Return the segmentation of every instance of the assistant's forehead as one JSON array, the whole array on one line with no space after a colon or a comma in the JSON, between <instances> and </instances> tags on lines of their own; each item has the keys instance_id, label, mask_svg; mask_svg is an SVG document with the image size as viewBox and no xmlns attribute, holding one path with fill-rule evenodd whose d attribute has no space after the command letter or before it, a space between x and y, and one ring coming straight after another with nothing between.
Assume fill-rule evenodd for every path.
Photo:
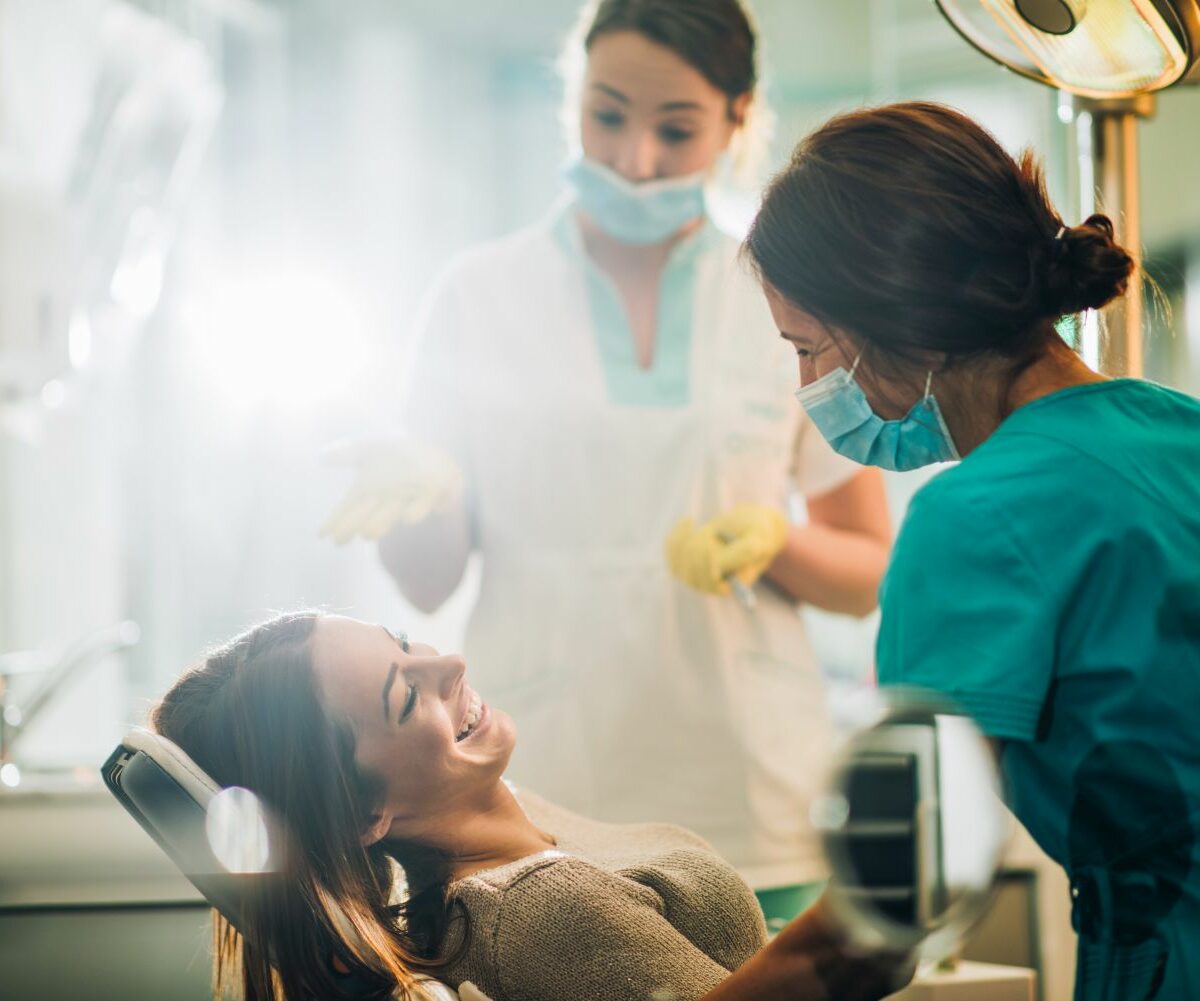
<instances>
[{"instance_id":1,"label":"assistant's forehead","mask_svg":"<svg viewBox=\"0 0 1200 1001\"><path fill-rule=\"evenodd\" d=\"M673 50L658 44L635 31L618 31L602 35L593 42L588 54L586 77L587 86L600 83L616 88L636 105L645 106L643 110L655 110L662 104L670 102L691 102L724 108L725 95Z\"/></svg>"}]
</instances>

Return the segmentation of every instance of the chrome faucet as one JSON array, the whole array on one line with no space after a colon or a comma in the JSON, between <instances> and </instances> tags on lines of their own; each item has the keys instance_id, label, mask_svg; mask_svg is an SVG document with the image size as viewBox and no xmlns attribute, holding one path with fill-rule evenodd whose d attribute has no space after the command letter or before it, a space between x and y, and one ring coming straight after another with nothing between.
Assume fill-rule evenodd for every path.
<instances>
[{"instance_id":1,"label":"chrome faucet","mask_svg":"<svg viewBox=\"0 0 1200 1001\"><path fill-rule=\"evenodd\" d=\"M22 734L41 714L60 690L84 668L97 662L107 656L135 646L140 641L140 629L136 622L126 620L89 634L57 656L42 650L16 651L0 656L0 770L11 763L13 748ZM13 699L12 678L33 673L43 674L42 682L29 698L20 703Z\"/></svg>"}]
</instances>

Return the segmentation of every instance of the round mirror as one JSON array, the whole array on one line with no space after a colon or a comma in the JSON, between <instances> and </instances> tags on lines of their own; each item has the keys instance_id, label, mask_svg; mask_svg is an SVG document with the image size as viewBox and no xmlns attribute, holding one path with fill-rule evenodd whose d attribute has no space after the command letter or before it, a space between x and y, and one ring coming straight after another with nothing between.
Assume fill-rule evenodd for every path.
<instances>
[{"instance_id":1,"label":"round mirror","mask_svg":"<svg viewBox=\"0 0 1200 1001\"><path fill-rule=\"evenodd\" d=\"M999 778L992 748L969 717L929 693L889 690L876 693L861 714L863 724L839 754L828 793L815 803L813 821L821 832L831 869L830 902L854 937L865 947L915 952L921 958L944 958L955 951L963 935L985 909L1009 830L1008 814L1001 799Z\"/></svg>"}]
</instances>

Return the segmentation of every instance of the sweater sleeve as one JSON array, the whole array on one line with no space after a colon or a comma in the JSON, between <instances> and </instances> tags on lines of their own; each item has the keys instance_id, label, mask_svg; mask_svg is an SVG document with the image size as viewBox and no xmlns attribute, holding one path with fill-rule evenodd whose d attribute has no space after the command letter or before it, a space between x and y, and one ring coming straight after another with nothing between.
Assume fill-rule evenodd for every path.
<instances>
[{"instance_id":1,"label":"sweater sleeve","mask_svg":"<svg viewBox=\"0 0 1200 1001\"><path fill-rule=\"evenodd\" d=\"M494 1001L562 1001L569 998L586 998L590 1001L648 1001L657 994L685 1001L702 996L730 973L694 945L661 914L662 900L646 886L605 872L582 859L567 856L523 875L506 889L491 935L491 962L502 996Z\"/></svg>"}]
</instances>

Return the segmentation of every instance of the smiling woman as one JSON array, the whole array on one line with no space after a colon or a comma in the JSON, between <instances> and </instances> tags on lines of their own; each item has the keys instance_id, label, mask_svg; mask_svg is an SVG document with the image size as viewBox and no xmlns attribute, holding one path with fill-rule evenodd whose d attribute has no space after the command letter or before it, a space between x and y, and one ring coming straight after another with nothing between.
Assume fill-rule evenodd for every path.
<instances>
[{"instance_id":1,"label":"smiling woman","mask_svg":"<svg viewBox=\"0 0 1200 1001\"><path fill-rule=\"evenodd\" d=\"M420 997L417 978L429 973L457 987L469 981L492 998L645 1000L660 995L709 1001L774 997L863 999L880 997L893 989L907 967L892 957L852 956L843 951L841 930L818 904L766 946L763 916L748 885L699 835L665 824L610 825L590 821L502 781L517 738L511 717L484 702L466 680L466 663L378 626L320 613L295 613L265 623L230 642L181 677L153 710L151 723L222 785L246 788L261 800L282 832L283 860L261 879L262 894L243 916L245 940L218 916L217 983L236 991L235 970L245 999L279 1001L357 997Z\"/></svg>"},{"instance_id":2,"label":"smiling woman","mask_svg":"<svg viewBox=\"0 0 1200 1001\"><path fill-rule=\"evenodd\" d=\"M465 859L480 855L480 865L494 865L498 860L474 848L463 850L480 814L505 813L504 802L512 798L500 780L515 744L512 720L484 704L465 679L466 664L459 655L440 655L429 646L409 642L407 636L332 615L320 619L311 638L312 667L326 711L353 732L355 768L374 777L380 792L365 821L361 836L364 844L410 842L441 846L454 859L444 876L458 879L477 863ZM534 839L538 849L548 847L547 841Z\"/></svg>"},{"instance_id":3,"label":"smiling woman","mask_svg":"<svg viewBox=\"0 0 1200 1001\"><path fill-rule=\"evenodd\" d=\"M282 616L230 641L180 678L151 712L151 726L181 746L218 784L250 789L285 822L291 847L279 877L263 881L263 895L250 919L252 941L244 941L216 911L216 979L221 988L240 986L245 999L301 998L317 995L337 997L341 989L334 959L343 969L362 973L379 988L412 984L421 949L412 935L400 932L388 907L393 868L387 853L379 849L345 852L345 846L358 844L371 811L382 795L383 779L356 767L354 723L326 712L311 649L322 617L312 612ZM415 915L423 898L416 894L407 902ZM279 973L274 976L266 955L276 958ZM380 638L393 648L396 644L380 632ZM377 716L379 693L372 698Z\"/></svg>"}]
</instances>

